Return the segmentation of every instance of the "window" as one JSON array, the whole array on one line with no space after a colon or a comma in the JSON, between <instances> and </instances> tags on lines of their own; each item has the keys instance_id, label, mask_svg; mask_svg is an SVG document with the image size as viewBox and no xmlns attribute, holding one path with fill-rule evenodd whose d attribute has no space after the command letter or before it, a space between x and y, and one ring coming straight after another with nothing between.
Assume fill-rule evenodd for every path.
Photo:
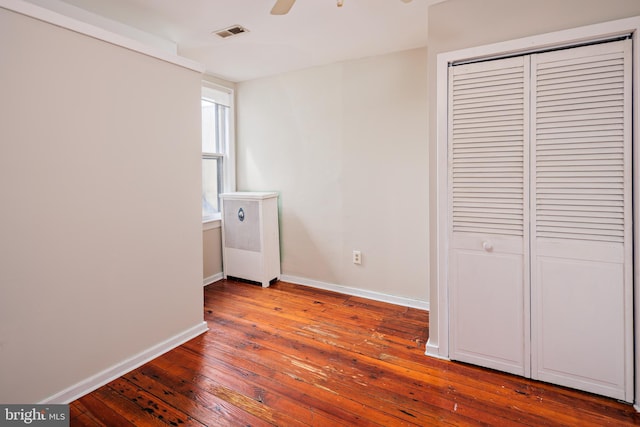
<instances>
[{"instance_id":1,"label":"window","mask_svg":"<svg viewBox=\"0 0 640 427\"><path fill-rule=\"evenodd\" d=\"M220 193L232 190L234 181L232 168L233 162L231 158L233 153L232 110L232 92L225 88L212 87L208 84L203 87L201 104L202 112L202 212L203 222L220 219Z\"/></svg>"}]
</instances>

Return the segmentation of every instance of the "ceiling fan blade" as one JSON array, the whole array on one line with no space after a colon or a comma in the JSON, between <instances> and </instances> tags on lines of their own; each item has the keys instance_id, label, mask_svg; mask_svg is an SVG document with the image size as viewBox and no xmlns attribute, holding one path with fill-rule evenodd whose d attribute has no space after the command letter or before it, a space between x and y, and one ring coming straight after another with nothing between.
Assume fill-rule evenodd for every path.
<instances>
[{"instance_id":1,"label":"ceiling fan blade","mask_svg":"<svg viewBox=\"0 0 640 427\"><path fill-rule=\"evenodd\" d=\"M277 0L270 13L273 15L283 15L287 14L295 2L297 0Z\"/></svg>"}]
</instances>

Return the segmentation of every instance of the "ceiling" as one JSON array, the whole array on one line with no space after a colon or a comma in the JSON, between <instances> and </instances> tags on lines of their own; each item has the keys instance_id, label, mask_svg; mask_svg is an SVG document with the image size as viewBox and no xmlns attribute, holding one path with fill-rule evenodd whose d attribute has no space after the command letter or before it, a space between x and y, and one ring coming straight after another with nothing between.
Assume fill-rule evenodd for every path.
<instances>
[{"instance_id":1,"label":"ceiling","mask_svg":"<svg viewBox=\"0 0 640 427\"><path fill-rule=\"evenodd\" d=\"M427 38L427 12L430 5L445 0L414 0L408 3L398 0L344 0L343 7L337 7L336 0L298 0L287 15L277 16L269 14L276 0L61 0L64 2L109 19L123 23L177 44L179 54L203 64L207 73L234 82L243 81L299 69L426 46ZM223 39L212 32L239 24L248 29L247 33Z\"/></svg>"}]
</instances>

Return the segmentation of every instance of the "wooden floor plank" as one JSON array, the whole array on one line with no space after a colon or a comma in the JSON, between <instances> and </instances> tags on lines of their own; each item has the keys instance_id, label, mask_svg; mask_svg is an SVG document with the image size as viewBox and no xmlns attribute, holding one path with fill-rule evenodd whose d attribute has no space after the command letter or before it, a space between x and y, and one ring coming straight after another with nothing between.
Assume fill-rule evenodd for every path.
<instances>
[{"instance_id":1,"label":"wooden floor plank","mask_svg":"<svg viewBox=\"0 0 640 427\"><path fill-rule=\"evenodd\" d=\"M107 427L103 422L96 418L95 413L96 415L97 411L92 411L87 409L80 401L76 400L70 404L70 419L74 421L74 425L81 427ZM91 397L88 395L86 401L91 401Z\"/></svg>"},{"instance_id":2,"label":"wooden floor plank","mask_svg":"<svg viewBox=\"0 0 640 427\"><path fill-rule=\"evenodd\" d=\"M281 355L291 348L286 344L295 343L295 353L300 366L308 366L308 371L321 375L313 381L328 384L324 376L333 376L330 389L339 394L348 394L358 387L366 391L356 393L360 402L373 405L369 399L369 395L374 396L371 400L380 406L386 404L389 413L401 411L400 417L407 421L424 420L436 411L447 411L452 407L460 408L459 415L466 414L474 419L494 424L506 425L507 421L502 419L502 410L490 408L474 412L473 405L465 405L465 395L455 398L454 389L444 386L437 390L416 376L408 380L403 369L394 370L394 365L383 359L371 357L360 357L357 365L353 363L349 351L343 351L338 347L315 341L311 338L291 335L280 329L278 336L270 336L266 330L261 331L259 326L254 324L246 317L234 323L228 318L225 323L225 331L235 335L232 339L228 334L221 338L225 341L242 341L248 332L257 352L254 363L260 360L293 359ZM313 357L316 348L322 349L322 353L315 359L328 362L328 366L314 365L308 360ZM429 405L429 396L437 396L438 405ZM487 393L481 390L471 390L476 398ZM423 405L415 405L414 399L422 399ZM280 369L286 370L288 366L286 361ZM450 395L450 399L440 399L445 395ZM342 380L335 375L343 376L347 380ZM314 378L311 374L304 378ZM216 331L212 325L212 332Z\"/></svg>"},{"instance_id":3,"label":"wooden floor plank","mask_svg":"<svg viewBox=\"0 0 640 427\"><path fill-rule=\"evenodd\" d=\"M325 426L428 426L432 425L567 426L640 426L640 417L631 406L614 400L465 364L430 358L424 355L429 323L427 311L277 281L270 288L223 280L206 287L204 313L210 329L204 334L165 354L71 404L71 425L84 426L180 425Z\"/></svg>"},{"instance_id":4,"label":"wooden floor plank","mask_svg":"<svg viewBox=\"0 0 640 427\"><path fill-rule=\"evenodd\" d=\"M336 393L307 374L306 370L296 370L285 363L274 360L267 360L247 353L242 359L237 358L238 348L219 343L210 344L218 349L215 353L207 350L209 363L221 369L238 372L242 378L251 377L262 386L296 399L302 404L317 411L325 417L341 422L337 425L373 425L377 426L398 425L399 421L397 417L386 413L380 415L377 419L369 420L370 412L367 407L363 404ZM251 354L260 348L251 345Z\"/></svg>"},{"instance_id":5,"label":"wooden floor plank","mask_svg":"<svg viewBox=\"0 0 640 427\"><path fill-rule=\"evenodd\" d=\"M126 402L128 409L125 413L130 415L136 425L149 423L158 425L165 424L176 426L180 425L184 426L203 427L207 425L198 421L191 414L194 405L188 401L188 406L176 407L169 404L161 399L162 394L149 392L128 380L126 376L117 379L108 384L112 391L118 393Z\"/></svg>"},{"instance_id":6,"label":"wooden floor plank","mask_svg":"<svg viewBox=\"0 0 640 427\"><path fill-rule=\"evenodd\" d=\"M223 363L202 363L202 356L188 352L178 353L179 358L175 359L171 357L176 353L158 359L144 370L164 380L172 375L165 372L164 369L170 369L172 374L179 378L192 378L188 381L181 380L191 386L203 389L211 385L216 389L231 390L231 387L235 387L235 393L240 396L244 396L243 400L252 399L255 405L259 404L270 411L264 418L269 420L278 425L306 425L322 419L328 425L335 421L306 406L300 405L299 400L282 395L273 390L270 384L252 381L251 376L246 376L244 381L238 381L238 370L230 370L228 366ZM193 376L195 370L200 374ZM175 388L181 389L184 385ZM158 368L161 373L156 372Z\"/></svg>"},{"instance_id":7,"label":"wooden floor plank","mask_svg":"<svg viewBox=\"0 0 640 427\"><path fill-rule=\"evenodd\" d=\"M232 388L205 375L206 371L202 366L185 368L183 363L174 364L166 363L170 358L157 358L159 359L140 368L136 382L150 392L155 388L161 387L164 395L169 396L168 401L181 408L191 403L197 405L190 412L193 417L204 423L213 419L219 424L223 422L231 424L246 423L254 426L278 424L294 426L298 424L296 419L289 416L286 412L276 411L269 405L264 404L259 398L254 398L247 394L242 384L238 384L237 377L233 384L238 390ZM212 376L217 377L217 372Z\"/></svg>"}]
</instances>

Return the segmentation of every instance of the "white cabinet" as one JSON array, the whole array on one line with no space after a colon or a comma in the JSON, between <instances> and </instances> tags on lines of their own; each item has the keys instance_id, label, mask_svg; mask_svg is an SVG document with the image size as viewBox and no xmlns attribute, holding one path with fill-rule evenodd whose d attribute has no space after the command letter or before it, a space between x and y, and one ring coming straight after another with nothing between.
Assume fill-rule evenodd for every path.
<instances>
[{"instance_id":1,"label":"white cabinet","mask_svg":"<svg viewBox=\"0 0 640 427\"><path fill-rule=\"evenodd\" d=\"M277 193L273 192L235 192L221 194L223 230L222 237L224 278L233 277L258 282L264 287L268 287L269 283L280 278L280 262Z\"/></svg>"}]
</instances>

